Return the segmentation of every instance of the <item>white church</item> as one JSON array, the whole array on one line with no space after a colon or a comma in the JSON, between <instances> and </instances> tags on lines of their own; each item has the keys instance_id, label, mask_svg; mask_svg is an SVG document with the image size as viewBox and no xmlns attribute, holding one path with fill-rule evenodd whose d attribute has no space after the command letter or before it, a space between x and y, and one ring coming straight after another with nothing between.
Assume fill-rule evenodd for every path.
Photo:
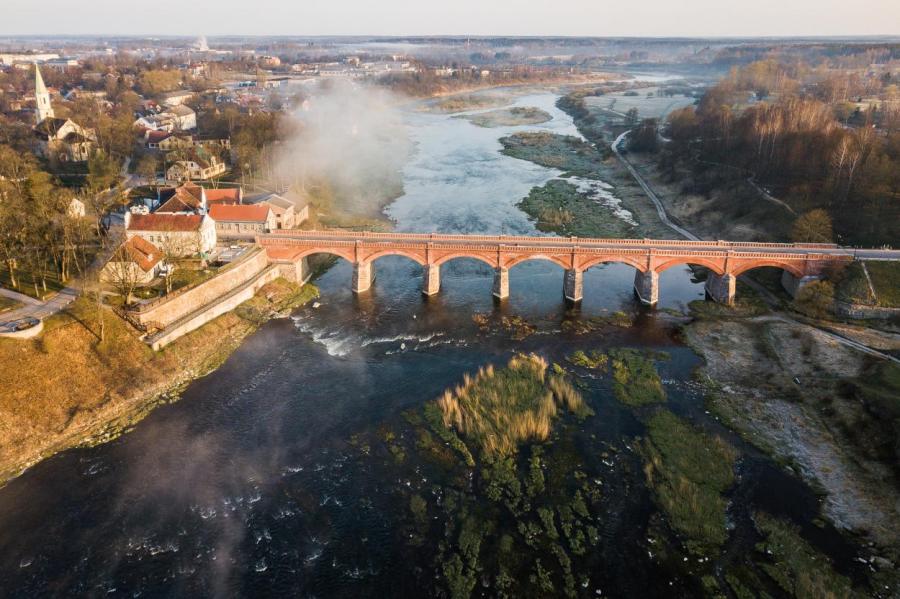
<instances>
[{"instance_id":1,"label":"white church","mask_svg":"<svg viewBox=\"0 0 900 599\"><path fill-rule=\"evenodd\" d=\"M35 64L35 125L33 129L37 142L36 153L49 160L56 160L60 162L84 162L88 160L96 142L96 136L93 129L83 128L70 119L56 118L50 100L50 96L42 77L37 64Z\"/></svg>"}]
</instances>

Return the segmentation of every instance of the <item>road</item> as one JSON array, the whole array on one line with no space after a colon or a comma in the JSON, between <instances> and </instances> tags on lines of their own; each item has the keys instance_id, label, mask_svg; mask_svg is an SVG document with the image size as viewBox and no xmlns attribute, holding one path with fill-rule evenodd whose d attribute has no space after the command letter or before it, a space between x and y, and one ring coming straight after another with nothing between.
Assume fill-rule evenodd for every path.
<instances>
[{"instance_id":1,"label":"road","mask_svg":"<svg viewBox=\"0 0 900 599\"><path fill-rule=\"evenodd\" d=\"M627 130L618 136L613 142L610 147L617 157L629 171L654 204L662 222L673 230L694 241L701 241L698 237L681 227L672 223L659 199L643 178L622 154L618 151L618 147L631 130ZM820 327L811 322L801 322L782 313L772 318L793 324L800 325L812 326L830 338L835 342L881 359L900 363L900 359ZM851 255L860 260L884 260L895 261L900 260L900 250L875 249L837 248L829 251L838 251ZM759 294L770 307L776 308L780 307L780 301L766 288L747 275L743 275L739 279Z\"/></svg>"},{"instance_id":2,"label":"road","mask_svg":"<svg viewBox=\"0 0 900 599\"><path fill-rule=\"evenodd\" d=\"M633 250L647 251L649 247L656 251L690 252L732 252L738 254L810 254L849 257L867 260L900 260L900 250L846 248L831 244L794 244L717 241L703 240L669 220L661 204L657 204L661 220L675 231L689 238L689 243L679 239L609 239L545 236L472 235L422 234L379 232L277 230L259 237L266 240L289 239L304 241L320 241L325 243L350 244L360 241L365 243L418 244L429 243L440 245L468 246L474 248L497 245L520 249L546 249Z\"/></svg>"},{"instance_id":3,"label":"road","mask_svg":"<svg viewBox=\"0 0 900 599\"><path fill-rule=\"evenodd\" d=\"M619 146L632 130L626 130L615 139L610 147L617 157L630 173L653 203L660 219L664 224L686 238L695 241L700 241L700 238L685 229L674 223L670 220L660 200L654 192L631 164L620 152Z\"/></svg>"}]
</instances>

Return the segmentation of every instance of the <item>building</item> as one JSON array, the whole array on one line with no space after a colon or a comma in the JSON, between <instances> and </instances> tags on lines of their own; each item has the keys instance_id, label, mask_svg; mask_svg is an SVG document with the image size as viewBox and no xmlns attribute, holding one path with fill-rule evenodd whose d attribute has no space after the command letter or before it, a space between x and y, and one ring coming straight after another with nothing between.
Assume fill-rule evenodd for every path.
<instances>
[{"instance_id":1,"label":"building","mask_svg":"<svg viewBox=\"0 0 900 599\"><path fill-rule=\"evenodd\" d=\"M259 234L268 232L275 229L277 225L276 217L268 205L215 204L210 207L210 215L215 222L216 231L218 236L224 238L252 238Z\"/></svg>"},{"instance_id":2,"label":"building","mask_svg":"<svg viewBox=\"0 0 900 599\"><path fill-rule=\"evenodd\" d=\"M210 208L215 205L229 205L242 204L243 196L242 188L239 187L235 188L205 189L205 193L208 205Z\"/></svg>"},{"instance_id":3,"label":"building","mask_svg":"<svg viewBox=\"0 0 900 599\"><path fill-rule=\"evenodd\" d=\"M192 91L188 90L179 90L163 94L160 99L161 99L162 104L168 107L173 107L181 105L188 100L194 95Z\"/></svg>"},{"instance_id":4,"label":"building","mask_svg":"<svg viewBox=\"0 0 900 599\"><path fill-rule=\"evenodd\" d=\"M134 127L146 130L171 132L192 130L197 127L196 114L189 106L179 105L158 113L149 113L138 118L134 123Z\"/></svg>"},{"instance_id":5,"label":"building","mask_svg":"<svg viewBox=\"0 0 900 599\"><path fill-rule=\"evenodd\" d=\"M44 82L37 64L35 64L35 125L33 129L37 142L35 150L37 154L49 160L58 160L62 162L83 162L88 160L96 142L96 137L93 130L82 127L70 119L56 118L50 99L50 94Z\"/></svg>"},{"instance_id":6,"label":"building","mask_svg":"<svg viewBox=\"0 0 900 599\"><path fill-rule=\"evenodd\" d=\"M37 142L36 153L43 158L58 160L62 162L84 162L88 160L96 143L96 139L93 130L82 128L72 120L49 117L33 128Z\"/></svg>"},{"instance_id":7,"label":"building","mask_svg":"<svg viewBox=\"0 0 900 599\"><path fill-rule=\"evenodd\" d=\"M143 215L126 212L125 217L126 240L138 236L158 247L164 256L179 257L191 256L197 254L207 254L215 248L217 239L215 222L208 216L197 214L166 214L156 213Z\"/></svg>"},{"instance_id":8,"label":"building","mask_svg":"<svg viewBox=\"0 0 900 599\"><path fill-rule=\"evenodd\" d=\"M56 117L51 104L49 92L44 82L37 64L35 62L35 126L40 124L46 119Z\"/></svg>"},{"instance_id":9,"label":"building","mask_svg":"<svg viewBox=\"0 0 900 599\"><path fill-rule=\"evenodd\" d=\"M157 193L159 206L154 212L160 214L206 214L208 208L206 190L197 184L188 182L178 187L160 188Z\"/></svg>"},{"instance_id":10,"label":"building","mask_svg":"<svg viewBox=\"0 0 900 599\"><path fill-rule=\"evenodd\" d=\"M226 172L226 165L219 158L201 148L193 148L188 157L173 163L166 172L166 179L172 181L210 180Z\"/></svg>"},{"instance_id":11,"label":"building","mask_svg":"<svg viewBox=\"0 0 900 599\"><path fill-rule=\"evenodd\" d=\"M73 58L57 58L48 60L44 63L46 67L62 72L65 72L71 69L79 68L80 64L79 61Z\"/></svg>"},{"instance_id":12,"label":"building","mask_svg":"<svg viewBox=\"0 0 900 599\"><path fill-rule=\"evenodd\" d=\"M261 205L268 206L272 211L276 219L276 229L290 229L299 225L308 218L308 206L304 205L298 210L295 203L275 193L256 197L252 201L252 205Z\"/></svg>"},{"instance_id":13,"label":"building","mask_svg":"<svg viewBox=\"0 0 900 599\"><path fill-rule=\"evenodd\" d=\"M101 270L100 279L104 282L114 282L123 280L132 280L138 285L145 285L149 283L157 276L164 265L164 256L162 251L152 243L139 236L134 236L124 241L122 247L123 251L117 251Z\"/></svg>"}]
</instances>

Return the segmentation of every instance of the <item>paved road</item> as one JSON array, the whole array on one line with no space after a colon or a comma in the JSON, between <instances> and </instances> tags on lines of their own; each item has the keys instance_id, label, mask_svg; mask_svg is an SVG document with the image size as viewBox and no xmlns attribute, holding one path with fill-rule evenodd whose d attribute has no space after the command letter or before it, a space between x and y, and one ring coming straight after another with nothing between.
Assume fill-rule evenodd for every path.
<instances>
[{"instance_id":1,"label":"paved road","mask_svg":"<svg viewBox=\"0 0 900 599\"><path fill-rule=\"evenodd\" d=\"M700 238L683 228L677 225L670 220L661 202L654 192L631 164L620 153L619 146L632 130L627 130L616 138L610 146L612 150L638 183L653 203L662 222L670 228L688 239L700 242Z\"/></svg>"},{"instance_id":2,"label":"paved road","mask_svg":"<svg viewBox=\"0 0 900 599\"><path fill-rule=\"evenodd\" d=\"M29 297L28 302L25 306L6 312L0 313L0 323L16 320L27 317L33 317L41 320L61 310L70 304L78 296L78 290L73 287L66 287L48 300L44 302ZM15 293L5 289L0 289L0 294L10 297L9 293Z\"/></svg>"},{"instance_id":3,"label":"paved road","mask_svg":"<svg viewBox=\"0 0 900 599\"><path fill-rule=\"evenodd\" d=\"M663 223L688 238L697 241L701 241L698 237L686 230L672 223L658 198L649 187L642 177L620 153L617 147L630 131L623 132L611 145L611 148L653 202ZM802 322L783 314L769 317L761 317L765 319L772 319L794 324L812 326L840 344L879 358L900 363L900 359L818 326L810 322ZM900 260L900 250L875 249L838 248L830 251L840 251L851 255L860 260L888 260L893 261ZM767 289L749 276L743 275L740 279L755 291L772 307L777 309L780 305L780 301Z\"/></svg>"}]
</instances>

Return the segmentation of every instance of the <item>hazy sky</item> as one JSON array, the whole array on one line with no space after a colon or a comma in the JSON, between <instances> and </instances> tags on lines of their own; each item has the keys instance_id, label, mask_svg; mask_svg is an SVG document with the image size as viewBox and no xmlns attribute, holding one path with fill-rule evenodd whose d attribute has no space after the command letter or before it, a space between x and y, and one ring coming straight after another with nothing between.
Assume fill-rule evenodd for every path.
<instances>
[{"instance_id":1,"label":"hazy sky","mask_svg":"<svg viewBox=\"0 0 900 599\"><path fill-rule=\"evenodd\" d=\"M399 35L424 34L654 36L739 36L900 34L900 0L677 0L219 0L156 0L148 3L131 0L0 0L0 34L122 34L223 35L228 34L335 35Z\"/></svg>"}]
</instances>

